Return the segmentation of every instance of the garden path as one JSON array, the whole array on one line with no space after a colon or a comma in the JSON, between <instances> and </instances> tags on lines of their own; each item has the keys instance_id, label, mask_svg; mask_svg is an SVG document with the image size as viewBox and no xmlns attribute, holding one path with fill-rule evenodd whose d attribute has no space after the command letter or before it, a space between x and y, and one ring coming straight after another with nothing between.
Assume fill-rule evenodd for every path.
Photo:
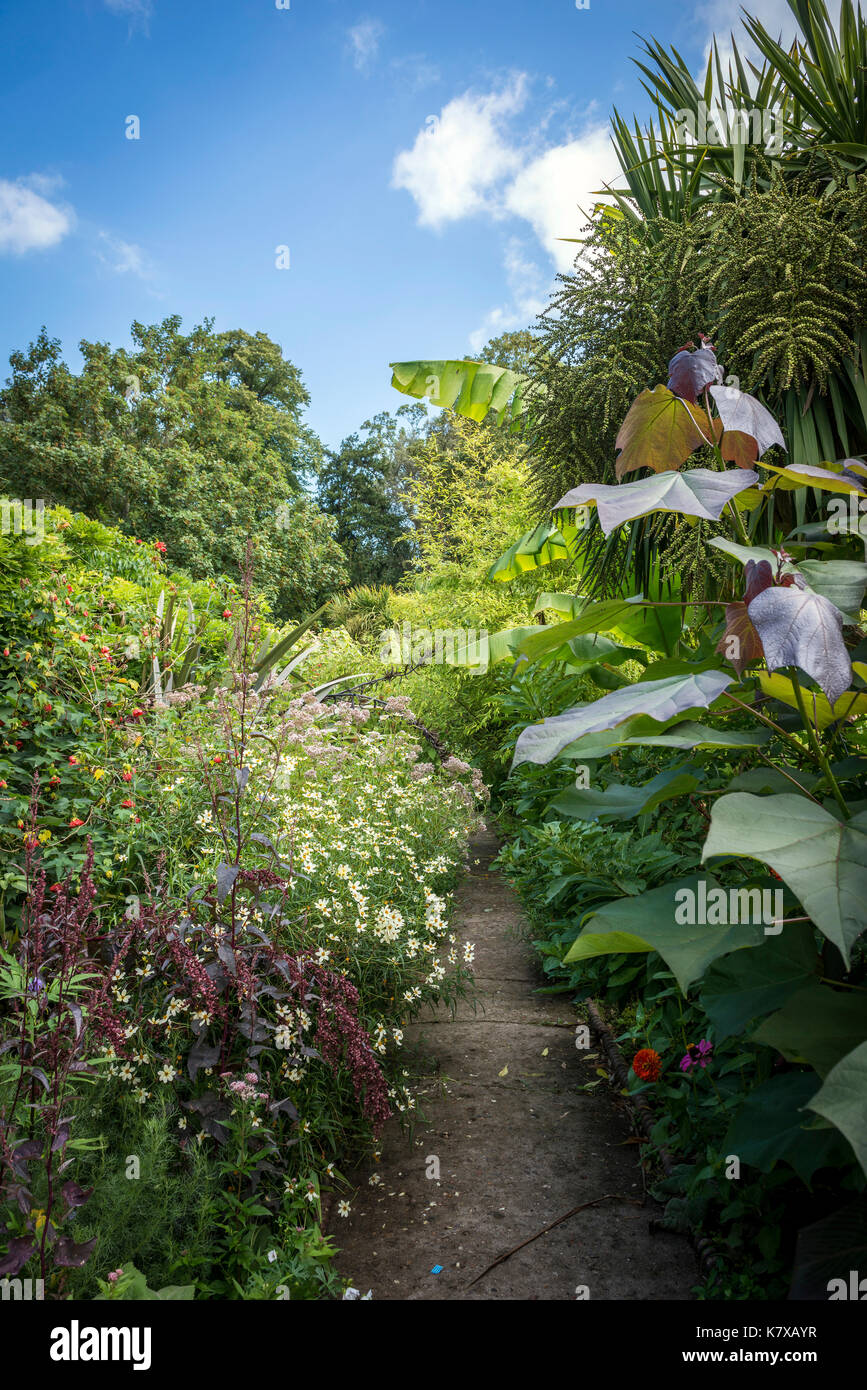
<instances>
[{"instance_id":1,"label":"garden path","mask_svg":"<svg viewBox=\"0 0 867 1390\"><path fill-rule=\"evenodd\" d=\"M575 1049L575 1016L567 997L534 994L538 980L518 898L502 877L490 869L499 845L490 827L473 838L469 851L470 867L455 896L459 939L475 940L476 1002L462 1002L454 1019L443 1009L407 1028L407 1044L419 1043L430 1060L419 1098L427 1119L410 1136L392 1119L383 1131L381 1160L348 1177L357 1187L348 1218L339 1218L333 1204L327 1227L342 1248L337 1267L361 1292L382 1300L557 1300L570 1299L663 1300L688 1298L697 1278L694 1255L683 1237L648 1229L659 1208L647 1199L626 1109L607 1085L581 1091L605 1060L591 1044L590 1054ZM616 1198L580 1211L484 1274L491 1262L575 1207L607 1194Z\"/></svg>"}]
</instances>

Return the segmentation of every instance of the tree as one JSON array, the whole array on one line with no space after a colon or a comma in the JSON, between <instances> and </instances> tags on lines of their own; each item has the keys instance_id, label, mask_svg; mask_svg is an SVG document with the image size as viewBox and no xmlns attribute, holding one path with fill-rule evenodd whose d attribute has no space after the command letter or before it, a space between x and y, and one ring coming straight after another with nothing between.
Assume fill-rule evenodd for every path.
<instances>
[{"instance_id":1,"label":"tree","mask_svg":"<svg viewBox=\"0 0 867 1390\"><path fill-rule=\"evenodd\" d=\"M403 406L393 415L384 411L362 425L361 430L343 440L339 451L329 451L319 474L317 497L322 511L336 519L336 539L349 558L352 585L395 584L410 567L414 554L411 517L405 500L407 485L415 470L415 454L420 445L420 433L427 414L422 406Z\"/></svg>"},{"instance_id":2,"label":"tree","mask_svg":"<svg viewBox=\"0 0 867 1390\"><path fill-rule=\"evenodd\" d=\"M113 349L107 344L82 341L83 369L75 376L62 360L59 341L50 339L44 328L28 350L11 355L12 375L0 397L0 488L14 495L45 500L123 527L127 534L164 541L173 564L200 578L237 571L249 536L255 539L258 583L268 597L294 617L310 592L310 574L299 584L297 575L314 569L327 584L345 578L342 558L331 531L302 495L321 464L321 443L300 417L310 399L298 370L267 335L234 331L216 334L210 320L182 334L180 317L173 316L156 325L132 324L132 349Z\"/></svg>"}]
</instances>

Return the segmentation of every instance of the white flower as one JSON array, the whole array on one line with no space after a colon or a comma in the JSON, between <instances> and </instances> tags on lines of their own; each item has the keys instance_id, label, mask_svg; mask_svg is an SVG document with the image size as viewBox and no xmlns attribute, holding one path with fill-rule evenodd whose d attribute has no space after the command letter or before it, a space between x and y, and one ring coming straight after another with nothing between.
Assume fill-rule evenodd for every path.
<instances>
[{"instance_id":1,"label":"white flower","mask_svg":"<svg viewBox=\"0 0 867 1390\"><path fill-rule=\"evenodd\" d=\"M340 1217L347 1218L350 1214L351 1208L349 1202L345 1200L338 1201L338 1213Z\"/></svg>"}]
</instances>

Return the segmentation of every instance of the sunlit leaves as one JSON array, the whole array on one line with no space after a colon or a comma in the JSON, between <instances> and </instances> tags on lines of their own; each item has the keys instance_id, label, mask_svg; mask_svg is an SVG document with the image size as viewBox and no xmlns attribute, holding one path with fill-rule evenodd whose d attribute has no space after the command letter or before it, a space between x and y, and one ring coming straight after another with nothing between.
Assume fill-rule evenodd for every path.
<instances>
[{"instance_id":1,"label":"sunlit leaves","mask_svg":"<svg viewBox=\"0 0 867 1390\"><path fill-rule=\"evenodd\" d=\"M512 767L524 762L547 763L583 734L610 730L635 715L645 714L662 723L688 710L710 706L733 681L726 673L711 670L646 682L613 692L590 704L570 710L524 729L518 738Z\"/></svg>"},{"instance_id":2,"label":"sunlit leaves","mask_svg":"<svg viewBox=\"0 0 867 1390\"><path fill-rule=\"evenodd\" d=\"M821 692L802 688L801 695L808 718L819 731L841 720L867 715L867 691L846 690L832 706ZM764 693L795 709L799 707L793 683L789 678L781 673L767 674L761 671L758 675L758 681Z\"/></svg>"},{"instance_id":3,"label":"sunlit leaves","mask_svg":"<svg viewBox=\"0 0 867 1390\"><path fill-rule=\"evenodd\" d=\"M480 422L493 412L498 425L508 424L513 431L522 428L530 394L534 388L525 374L487 363L467 360L428 360L392 363L392 387L415 398L428 399L434 405L452 408L459 414Z\"/></svg>"},{"instance_id":4,"label":"sunlit leaves","mask_svg":"<svg viewBox=\"0 0 867 1390\"><path fill-rule=\"evenodd\" d=\"M667 388L661 385L651 390L645 389L633 402L619 430L615 445L618 454L616 468L618 478L640 467L647 467L656 472L666 469L679 468L694 451L707 440L697 421L702 415Z\"/></svg>"},{"instance_id":5,"label":"sunlit leaves","mask_svg":"<svg viewBox=\"0 0 867 1390\"><path fill-rule=\"evenodd\" d=\"M757 474L744 470L729 470L721 472L698 467L683 473L667 470L646 478L621 485L585 484L571 490L557 504L558 508L596 503L601 528L607 536L623 523L656 511L671 512L717 521L729 501L739 492L752 486L757 480Z\"/></svg>"},{"instance_id":6,"label":"sunlit leaves","mask_svg":"<svg viewBox=\"0 0 867 1390\"><path fill-rule=\"evenodd\" d=\"M773 416L756 398L731 386L716 385L709 388L726 431L739 431L755 439L760 457L773 445L786 449L786 445L780 428Z\"/></svg>"}]
</instances>

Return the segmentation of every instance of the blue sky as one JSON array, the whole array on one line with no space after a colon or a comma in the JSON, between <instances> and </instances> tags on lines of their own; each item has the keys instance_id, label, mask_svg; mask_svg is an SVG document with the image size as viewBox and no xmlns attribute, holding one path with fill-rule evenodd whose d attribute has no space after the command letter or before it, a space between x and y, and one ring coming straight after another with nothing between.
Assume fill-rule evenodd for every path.
<instances>
[{"instance_id":1,"label":"blue sky","mask_svg":"<svg viewBox=\"0 0 867 1390\"><path fill-rule=\"evenodd\" d=\"M498 332L530 323L571 254L556 238L576 235L590 193L615 172L605 127L613 103L626 113L643 110L643 94L630 56L639 53L636 32L672 43L699 69L709 34L736 23L737 1L595 0L579 10L573 0L304 0L197 0L7 0L0 22L0 367L45 324L75 368L79 338L128 343L130 323L180 314L187 328L209 315L217 327L267 331L300 368L312 397L308 420L330 447L378 410L396 408L403 399L389 387L389 360L464 355ZM771 25L787 25L785 0L756 0L747 7ZM279 247L288 247L289 269L277 269ZM126 138L132 115L140 121L139 139Z\"/></svg>"}]
</instances>

